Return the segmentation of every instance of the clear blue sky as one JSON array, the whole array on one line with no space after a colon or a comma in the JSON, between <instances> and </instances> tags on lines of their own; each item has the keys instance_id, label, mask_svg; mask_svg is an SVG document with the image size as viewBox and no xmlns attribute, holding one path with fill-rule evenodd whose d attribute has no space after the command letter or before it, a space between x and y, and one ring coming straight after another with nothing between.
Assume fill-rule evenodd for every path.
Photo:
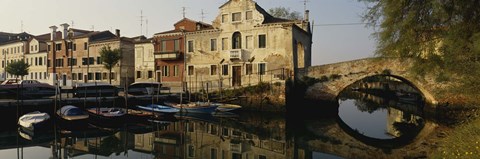
<instances>
[{"instance_id":1,"label":"clear blue sky","mask_svg":"<svg viewBox=\"0 0 480 159\"><path fill-rule=\"evenodd\" d=\"M20 32L23 20L23 30L34 35L49 33L49 26L65 23L74 24L74 28L89 30L111 30L120 29L123 36L137 36L141 34L140 19L140 11L143 11L144 20L148 18L148 35L145 20L143 24L143 34L149 37L155 33L172 29L174 23L182 18L182 7L186 7L186 16L191 19L201 20L201 9L206 13L204 21L210 23L218 15L218 7L227 0L0 0L0 20L0 31L9 32ZM336 25L332 26L314 26L312 61L314 65L331 63L373 56L376 45L370 34L374 31L361 25ZM365 5L354 0L309 0L307 8L311 11L310 18L316 24L328 24L361 23L360 15L364 12ZM265 9L282 6L303 13L303 0L256 0L257 3Z\"/></svg>"}]
</instances>

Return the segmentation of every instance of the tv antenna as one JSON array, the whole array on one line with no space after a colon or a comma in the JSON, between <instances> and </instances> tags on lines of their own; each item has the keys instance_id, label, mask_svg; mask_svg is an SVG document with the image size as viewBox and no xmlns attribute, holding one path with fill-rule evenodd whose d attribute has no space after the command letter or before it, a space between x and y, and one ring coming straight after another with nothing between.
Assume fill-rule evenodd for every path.
<instances>
[{"instance_id":1,"label":"tv antenna","mask_svg":"<svg viewBox=\"0 0 480 159\"><path fill-rule=\"evenodd\" d=\"M185 18L186 12L186 7L182 7L182 10L183 18Z\"/></svg>"},{"instance_id":2,"label":"tv antenna","mask_svg":"<svg viewBox=\"0 0 480 159\"><path fill-rule=\"evenodd\" d=\"M140 35L143 35L143 18L146 16L143 16L143 10L141 10L140 21Z\"/></svg>"},{"instance_id":3,"label":"tv antenna","mask_svg":"<svg viewBox=\"0 0 480 159\"><path fill-rule=\"evenodd\" d=\"M201 14L200 12L201 16L201 21L204 22L205 15L208 13L205 13L203 9L201 9Z\"/></svg>"},{"instance_id":4,"label":"tv antenna","mask_svg":"<svg viewBox=\"0 0 480 159\"><path fill-rule=\"evenodd\" d=\"M148 19L146 17L146 32L145 36L148 36Z\"/></svg>"},{"instance_id":5,"label":"tv antenna","mask_svg":"<svg viewBox=\"0 0 480 159\"><path fill-rule=\"evenodd\" d=\"M304 8L304 12L307 10L307 6L310 1L308 0L303 0L302 3L303 1Z\"/></svg>"}]
</instances>

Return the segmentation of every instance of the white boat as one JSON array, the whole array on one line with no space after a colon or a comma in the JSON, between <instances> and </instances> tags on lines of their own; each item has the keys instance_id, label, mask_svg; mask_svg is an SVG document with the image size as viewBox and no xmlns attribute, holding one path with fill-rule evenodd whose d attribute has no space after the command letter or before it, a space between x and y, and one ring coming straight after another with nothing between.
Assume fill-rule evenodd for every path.
<instances>
[{"instance_id":1,"label":"white boat","mask_svg":"<svg viewBox=\"0 0 480 159\"><path fill-rule=\"evenodd\" d=\"M28 113L20 117L18 121L18 124L24 128L26 128L32 131L41 127L45 125L46 123L50 118L50 117L47 113L43 113L38 111L33 111L35 112Z\"/></svg>"},{"instance_id":2,"label":"white boat","mask_svg":"<svg viewBox=\"0 0 480 159\"><path fill-rule=\"evenodd\" d=\"M165 102L165 105L170 106L175 108L180 109L180 112L187 113L210 113L214 112L217 108L218 107L223 104L218 103L204 102L192 102L184 104L172 103Z\"/></svg>"},{"instance_id":3,"label":"white boat","mask_svg":"<svg viewBox=\"0 0 480 159\"><path fill-rule=\"evenodd\" d=\"M174 114L180 111L178 108L175 108L167 106L159 105L155 104L152 104L144 106L139 106L138 104L137 108L138 108L145 111L154 112L162 114Z\"/></svg>"},{"instance_id":4,"label":"white boat","mask_svg":"<svg viewBox=\"0 0 480 159\"><path fill-rule=\"evenodd\" d=\"M221 104L218 108L217 106L217 111L224 112L232 111L242 108L240 105L230 104Z\"/></svg>"}]
</instances>

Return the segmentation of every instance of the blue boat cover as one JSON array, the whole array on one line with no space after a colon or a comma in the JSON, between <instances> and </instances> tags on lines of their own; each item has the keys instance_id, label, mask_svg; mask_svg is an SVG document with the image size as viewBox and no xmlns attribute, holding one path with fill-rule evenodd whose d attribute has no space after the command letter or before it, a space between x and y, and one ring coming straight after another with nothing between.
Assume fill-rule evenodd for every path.
<instances>
[{"instance_id":1,"label":"blue boat cover","mask_svg":"<svg viewBox=\"0 0 480 159\"><path fill-rule=\"evenodd\" d=\"M58 111L62 112L60 114L68 116L83 115L84 113L80 108L70 105L66 105L68 106L64 106Z\"/></svg>"}]
</instances>

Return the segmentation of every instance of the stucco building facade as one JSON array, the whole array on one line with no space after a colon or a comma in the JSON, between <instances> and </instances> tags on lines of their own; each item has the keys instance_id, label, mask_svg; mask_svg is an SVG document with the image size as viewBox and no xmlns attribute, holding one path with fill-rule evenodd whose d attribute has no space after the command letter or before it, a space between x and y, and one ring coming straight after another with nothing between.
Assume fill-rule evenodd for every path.
<instances>
[{"instance_id":1,"label":"stucco building facade","mask_svg":"<svg viewBox=\"0 0 480 159\"><path fill-rule=\"evenodd\" d=\"M191 90L197 91L205 88L206 84L214 88L223 87L235 87L256 84L261 81L274 81L277 79L283 79L287 76L293 75L295 68L303 68L311 65L311 54L312 36L308 19L308 13L305 20L289 20L276 18L272 16L252 0L231 0L220 6L219 13L212 25L211 29L198 30L193 32L186 32L186 81Z\"/></svg>"}]
</instances>

